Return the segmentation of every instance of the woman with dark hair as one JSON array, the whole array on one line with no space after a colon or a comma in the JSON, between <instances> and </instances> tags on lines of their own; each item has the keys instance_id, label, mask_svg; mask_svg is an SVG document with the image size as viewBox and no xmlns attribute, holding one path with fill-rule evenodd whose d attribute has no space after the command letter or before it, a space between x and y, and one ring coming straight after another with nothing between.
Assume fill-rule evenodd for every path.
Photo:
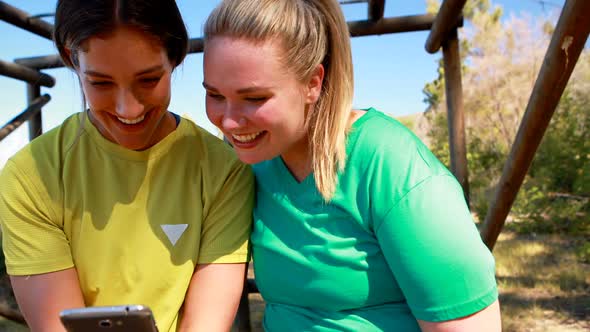
<instances>
[{"instance_id":1,"label":"woman with dark hair","mask_svg":"<svg viewBox=\"0 0 590 332\"><path fill-rule=\"evenodd\" d=\"M250 168L238 160L230 147L191 122L169 111L172 72L181 63L187 52L188 36L174 0L110 0L59 0L56 11L54 40L64 63L77 74L88 109L67 119L63 124L35 140L9 160L0 175L0 219L7 268L20 308L33 331L63 331L58 315L61 310L75 307L142 303L152 309L160 331L194 330L207 331L229 330L239 303L248 252L253 196L253 178Z\"/></svg>"}]
</instances>

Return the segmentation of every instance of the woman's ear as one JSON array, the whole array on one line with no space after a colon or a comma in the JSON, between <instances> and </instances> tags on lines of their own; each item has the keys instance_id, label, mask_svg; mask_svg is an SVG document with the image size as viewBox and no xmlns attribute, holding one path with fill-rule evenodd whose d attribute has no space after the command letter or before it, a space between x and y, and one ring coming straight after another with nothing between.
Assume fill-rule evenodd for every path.
<instances>
[{"instance_id":1,"label":"woman's ear","mask_svg":"<svg viewBox=\"0 0 590 332\"><path fill-rule=\"evenodd\" d=\"M306 103L311 104L316 102L319 98L322 91L323 82L324 76L324 68L323 64L319 64L314 70L310 78L307 83Z\"/></svg>"}]
</instances>

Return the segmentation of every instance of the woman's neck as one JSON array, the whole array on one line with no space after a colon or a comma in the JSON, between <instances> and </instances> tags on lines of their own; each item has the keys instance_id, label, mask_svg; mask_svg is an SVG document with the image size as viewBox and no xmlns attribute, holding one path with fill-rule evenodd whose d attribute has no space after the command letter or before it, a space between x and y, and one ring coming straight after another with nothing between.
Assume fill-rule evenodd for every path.
<instances>
[{"instance_id":1,"label":"woman's neck","mask_svg":"<svg viewBox=\"0 0 590 332\"><path fill-rule=\"evenodd\" d=\"M311 154L309 148L309 142L307 136L305 138L296 143L286 152L280 155L286 167L298 182L302 182L312 171L312 161Z\"/></svg>"}]
</instances>

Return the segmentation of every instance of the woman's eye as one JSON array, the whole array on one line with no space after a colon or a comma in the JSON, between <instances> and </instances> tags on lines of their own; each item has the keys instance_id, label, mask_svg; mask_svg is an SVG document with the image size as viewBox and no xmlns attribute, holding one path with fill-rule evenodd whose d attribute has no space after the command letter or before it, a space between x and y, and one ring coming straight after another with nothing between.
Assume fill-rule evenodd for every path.
<instances>
[{"instance_id":1,"label":"woman's eye","mask_svg":"<svg viewBox=\"0 0 590 332\"><path fill-rule=\"evenodd\" d=\"M223 99L223 96L222 95L209 92L208 93L207 91L206 96L214 99L219 100Z\"/></svg>"},{"instance_id":2,"label":"woman's eye","mask_svg":"<svg viewBox=\"0 0 590 332\"><path fill-rule=\"evenodd\" d=\"M89 82L92 86L99 87L106 87L112 85L112 82L108 81L89 81Z\"/></svg>"},{"instance_id":3,"label":"woman's eye","mask_svg":"<svg viewBox=\"0 0 590 332\"><path fill-rule=\"evenodd\" d=\"M265 97L249 97L245 98L247 101L254 102L262 102L267 100L269 98Z\"/></svg>"},{"instance_id":4,"label":"woman's eye","mask_svg":"<svg viewBox=\"0 0 590 332\"><path fill-rule=\"evenodd\" d=\"M160 81L160 77L157 77L153 78L145 78L140 80L140 83L145 86L154 86Z\"/></svg>"}]
</instances>

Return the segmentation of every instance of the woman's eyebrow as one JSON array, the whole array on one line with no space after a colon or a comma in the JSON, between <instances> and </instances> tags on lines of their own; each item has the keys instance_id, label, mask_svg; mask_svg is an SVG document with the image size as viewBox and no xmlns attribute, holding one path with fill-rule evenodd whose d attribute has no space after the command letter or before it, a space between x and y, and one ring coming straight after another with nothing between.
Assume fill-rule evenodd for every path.
<instances>
[{"instance_id":1,"label":"woman's eyebrow","mask_svg":"<svg viewBox=\"0 0 590 332\"><path fill-rule=\"evenodd\" d=\"M109 75L105 74L95 71L91 70L86 70L85 69L84 74L97 77L106 78L113 78Z\"/></svg>"},{"instance_id":2,"label":"woman's eyebrow","mask_svg":"<svg viewBox=\"0 0 590 332\"><path fill-rule=\"evenodd\" d=\"M163 65L159 64L157 65L155 65L148 68L140 71L135 74L135 76L139 76L145 74L163 70Z\"/></svg>"},{"instance_id":3,"label":"woman's eyebrow","mask_svg":"<svg viewBox=\"0 0 590 332\"><path fill-rule=\"evenodd\" d=\"M202 83L202 84L205 89L213 91L217 91L217 89L212 86L211 86L205 82Z\"/></svg>"},{"instance_id":4,"label":"woman's eyebrow","mask_svg":"<svg viewBox=\"0 0 590 332\"><path fill-rule=\"evenodd\" d=\"M271 88L269 87L261 87L256 86L252 87L243 88L236 90L237 95L238 94L244 94L256 92L267 91L271 90ZM218 91L216 88L210 85L205 82L201 83L205 89L216 92Z\"/></svg>"},{"instance_id":5,"label":"woman's eyebrow","mask_svg":"<svg viewBox=\"0 0 590 332\"><path fill-rule=\"evenodd\" d=\"M244 94L256 92L266 91L270 90L270 87L246 87L248 88L244 88L237 90L238 95L239 94Z\"/></svg>"},{"instance_id":6,"label":"woman's eyebrow","mask_svg":"<svg viewBox=\"0 0 590 332\"><path fill-rule=\"evenodd\" d=\"M163 70L163 65L159 64L147 68L143 70L138 71L135 75L136 76L144 75L145 74ZM112 78L110 75L102 73L97 71L91 70L86 70L85 69L84 74L103 78Z\"/></svg>"}]
</instances>

